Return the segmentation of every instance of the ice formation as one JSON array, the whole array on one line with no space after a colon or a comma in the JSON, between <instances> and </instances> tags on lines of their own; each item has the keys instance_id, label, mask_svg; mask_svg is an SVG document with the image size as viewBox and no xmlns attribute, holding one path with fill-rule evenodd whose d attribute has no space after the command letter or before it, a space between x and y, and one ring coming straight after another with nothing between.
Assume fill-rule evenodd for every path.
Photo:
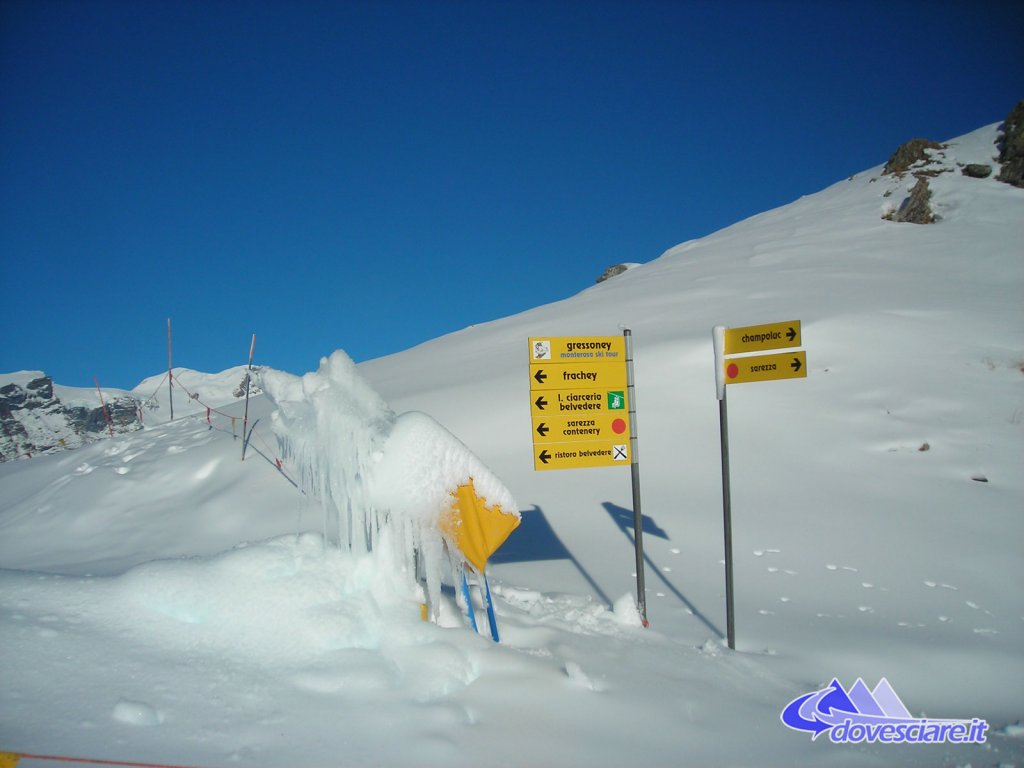
<instances>
[{"instance_id":1,"label":"ice formation","mask_svg":"<svg viewBox=\"0 0 1024 768\"><path fill-rule=\"evenodd\" d=\"M452 556L452 543L445 540L438 527L439 519L451 509L455 488L472 480L478 495L489 505L499 505L504 513L519 516L518 508L509 490L466 446L430 416L415 411L396 416L379 395L365 382L348 356L341 350L322 360L318 371L301 377L268 369L261 374L263 388L277 407L272 423L286 460L298 470L301 488L324 504L324 538L356 554L374 552L385 558L393 558L396 569L413 578L418 570L426 580L428 603L436 613L445 567L458 567L460 558Z\"/></svg>"}]
</instances>

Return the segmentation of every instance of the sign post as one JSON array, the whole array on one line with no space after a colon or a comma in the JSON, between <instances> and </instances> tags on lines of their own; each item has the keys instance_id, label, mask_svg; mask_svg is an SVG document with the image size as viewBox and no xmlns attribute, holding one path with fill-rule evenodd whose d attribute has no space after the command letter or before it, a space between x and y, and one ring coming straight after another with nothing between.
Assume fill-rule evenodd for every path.
<instances>
[{"instance_id":1,"label":"sign post","mask_svg":"<svg viewBox=\"0 0 1024 768\"><path fill-rule=\"evenodd\" d=\"M630 329L623 329L626 348L626 358L628 389L631 463L631 476L637 591L638 608L644 628L649 625L647 617L642 535L643 531L641 507L635 407L635 392L633 372L632 337Z\"/></svg>"},{"instance_id":2,"label":"sign post","mask_svg":"<svg viewBox=\"0 0 1024 768\"><path fill-rule=\"evenodd\" d=\"M746 353L799 346L801 342L801 325L799 320L731 329L718 325L712 331L715 360L716 393L719 404L725 562L725 578L727 637L728 648L735 650L735 628L731 498L727 400L727 385L732 384L807 377L806 354L803 350L765 355L750 355Z\"/></svg>"},{"instance_id":3,"label":"sign post","mask_svg":"<svg viewBox=\"0 0 1024 768\"><path fill-rule=\"evenodd\" d=\"M726 328L717 325L713 330L713 339L716 363L716 378L717 396L719 404L723 508L727 634L727 644L730 649L735 650L735 628L734 613L731 504L727 402L727 396L722 361Z\"/></svg>"},{"instance_id":4,"label":"sign post","mask_svg":"<svg viewBox=\"0 0 1024 768\"><path fill-rule=\"evenodd\" d=\"M637 586L637 604L644 627L648 626L644 579L641 511L631 330L624 329L622 337L530 337L530 404L535 471L631 465Z\"/></svg>"}]
</instances>

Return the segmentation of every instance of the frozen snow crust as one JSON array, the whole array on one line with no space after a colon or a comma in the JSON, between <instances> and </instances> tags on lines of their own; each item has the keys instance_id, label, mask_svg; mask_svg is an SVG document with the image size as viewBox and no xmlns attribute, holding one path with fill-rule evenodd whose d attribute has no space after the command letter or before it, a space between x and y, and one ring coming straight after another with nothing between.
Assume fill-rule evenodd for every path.
<instances>
[{"instance_id":1,"label":"frozen snow crust","mask_svg":"<svg viewBox=\"0 0 1024 768\"><path fill-rule=\"evenodd\" d=\"M352 396L352 417L378 425L349 456L371 480L385 478L389 441L407 427L411 436L390 446L426 444L434 430L393 412L424 412L458 436L520 501L523 524L488 566L503 637L500 646L470 632L444 588L439 625L419 621L418 601L386 526L370 554L339 547L338 510L296 490L274 466L273 404L262 395L249 404L256 431L245 463L229 422L205 423L205 411L169 424L148 416L146 430L56 455L4 464L0 478L0 750L201 766L792 766L987 766L1024 764L1024 557L1024 308L1024 190L959 174L957 163L993 163L995 125L952 141L932 186L938 223L922 227L880 218L915 181L882 176L880 167L696 241L562 302L468 329L356 369L378 395ZM617 334L621 323L633 330L650 630L636 626L628 471L620 468L535 473L532 468L525 341L531 336ZM724 649L721 497L711 328L801 319L809 373L805 381L739 385L729 391L738 652ZM779 714L797 696L824 688L833 678L875 684L885 676L914 716L987 719L991 727L982 746L839 745L787 730ZM352 373L345 362L310 384L330 390ZM305 484L295 454L284 461L285 473ZM304 377L283 377L285 388L301 393ZM310 485L348 482L309 472ZM296 405L295 416L316 422L315 410ZM385 491L366 481L364 502ZM208 398L201 373L189 386ZM240 402L219 406L241 417Z\"/></svg>"}]
</instances>

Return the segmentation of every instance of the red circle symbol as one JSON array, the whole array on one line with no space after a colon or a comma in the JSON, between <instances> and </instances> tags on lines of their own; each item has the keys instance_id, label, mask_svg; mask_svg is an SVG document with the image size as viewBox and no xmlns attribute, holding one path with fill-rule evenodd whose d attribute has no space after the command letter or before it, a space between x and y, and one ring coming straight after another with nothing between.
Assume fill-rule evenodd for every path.
<instances>
[{"instance_id":1,"label":"red circle symbol","mask_svg":"<svg viewBox=\"0 0 1024 768\"><path fill-rule=\"evenodd\" d=\"M727 368L727 376L731 379L736 378L739 372L738 366L734 363L730 363Z\"/></svg>"},{"instance_id":2,"label":"red circle symbol","mask_svg":"<svg viewBox=\"0 0 1024 768\"><path fill-rule=\"evenodd\" d=\"M623 433L626 428L626 421L620 418L616 418L612 423L612 429L614 433L619 434Z\"/></svg>"}]
</instances>

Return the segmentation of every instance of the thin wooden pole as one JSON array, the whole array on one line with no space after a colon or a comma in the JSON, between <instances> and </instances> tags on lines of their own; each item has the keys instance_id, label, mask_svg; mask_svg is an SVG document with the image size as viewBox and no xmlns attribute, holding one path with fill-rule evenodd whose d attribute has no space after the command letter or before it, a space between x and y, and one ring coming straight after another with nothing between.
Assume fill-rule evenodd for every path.
<instances>
[{"instance_id":1,"label":"thin wooden pole","mask_svg":"<svg viewBox=\"0 0 1024 768\"><path fill-rule=\"evenodd\" d=\"M105 421L108 427L108 432L111 438L114 436L112 428L112 424L107 407L104 400L100 386L98 381L98 377L94 376L94 381L102 408Z\"/></svg>"},{"instance_id":2,"label":"thin wooden pole","mask_svg":"<svg viewBox=\"0 0 1024 768\"><path fill-rule=\"evenodd\" d=\"M168 353L168 376L169 392L170 414L170 420L174 420L173 403L173 384L172 361L172 344L171 319L167 318L167 325Z\"/></svg>"},{"instance_id":3,"label":"thin wooden pole","mask_svg":"<svg viewBox=\"0 0 1024 768\"><path fill-rule=\"evenodd\" d=\"M249 395L253 357L254 356L255 336L253 332L250 347L247 371L245 379L245 404L243 426L242 461L244 461L248 438L247 431L248 417Z\"/></svg>"}]
</instances>

